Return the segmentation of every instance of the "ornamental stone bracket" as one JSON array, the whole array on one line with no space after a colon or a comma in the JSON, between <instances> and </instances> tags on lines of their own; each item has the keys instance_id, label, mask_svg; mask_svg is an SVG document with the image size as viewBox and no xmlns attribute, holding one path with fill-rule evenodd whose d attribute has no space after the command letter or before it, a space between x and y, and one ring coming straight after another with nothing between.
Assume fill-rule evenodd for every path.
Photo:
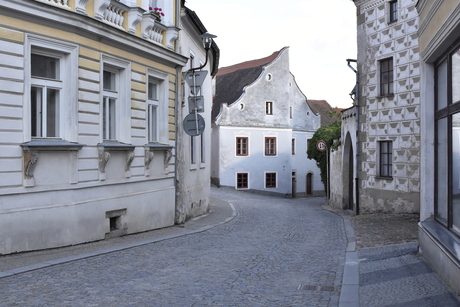
<instances>
[{"instance_id":1,"label":"ornamental stone bracket","mask_svg":"<svg viewBox=\"0 0 460 307\"><path fill-rule=\"evenodd\" d=\"M136 28L137 26L142 20L145 10L139 7L131 7L128 12L128 32L132 34L136 33Z\"/></svg>"},{"instance_id":2,"label":"ornamental stone bracket","mask_svg":"<svg viewBox=\"0 0 460 307\"><path fill-rule=\"evenodd\" d=\"M106 174L105 170L108 162L110 160L111 152L116 151L124 151L125 153L124 164L125 178L131 178L131 164L135 157L134 150L135 146L114 141L105 141L97 145L98 149L98 156L99 180L103 182L106 178Z\"/></svg>"},{"instance_id":3,"label":"ornamental stone bracket","mask_svg":"<svg viewBox=\"0 0 460 307\"><path fill-rule=\"evenodd\" d=\"M156 151L163 151L165 152L164 161L163 160L164 165L165 175L169 174L168 168L169 164L170 161L173 155L172 152L173 146L163 144L155 143L149 143L144 146L145 148L145 176L149 176L150 174L150 164L154 157Z\"/></svg>"},{"instance_id":4,"label":"ornamental stone bracket","mask_svg":"<svg viewBox=\"0 0 460 307\"><path fill-rule=\"evenodd\" d=\"M23 151L23 185L26 187L35 187L34 169L39 160L39 152L59 152L66 151L73 152L70 157L71 161L76 161L76 152L86 145L62 140L37 139L21 144L20 145ZM71 167L71 175L69 179L71 184L78 182L78 171L75 167ZM70 166L77 164L71 162Z\"/></svg>"},{"instance_id":5,"label":"ornamental stone bracket","mask_svg":"<svg viewBox=\"0 0 460 307\"><path fill-rule=\"evenodd\" d=\"M76 3L76 11L83 14L86 14L86 5L89 0L77 0Z\"/></svg>"},{"instance_id":6,"label":"ornamental stone bracket","mask_svg":"<svg viewBox=\"0 0 460 307\"><path fill-rule=\"evenodd\" d=\"M174 48L174 42L178 39L179 35L179 32L181 29L177 27L168 27L166 30L166 47L171 50L175 49Z\"/></svg>"}]
</instances>

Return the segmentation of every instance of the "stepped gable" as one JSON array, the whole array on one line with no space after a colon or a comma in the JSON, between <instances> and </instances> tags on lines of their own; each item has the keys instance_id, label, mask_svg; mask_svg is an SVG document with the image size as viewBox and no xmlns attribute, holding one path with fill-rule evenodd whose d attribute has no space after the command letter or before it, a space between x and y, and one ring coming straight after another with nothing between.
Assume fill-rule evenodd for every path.
<instances>
[{"instance_id":1,"label":"stepped gable","mask_svg":"<svg viewBox=\"0 0 460 307\"><path fill-rule=\"evenodd\" d=\"M219 114L223 103L230 105L239 99L243 93L245 87L253 83L259 77L263 70L263 67L274 61L277 57L286 47L267 57L259 59L248 61L230 66L226 67L220 68L216 76L216 94L213 99L212 118L214 121Z\"/></svg>"}]
</instances>

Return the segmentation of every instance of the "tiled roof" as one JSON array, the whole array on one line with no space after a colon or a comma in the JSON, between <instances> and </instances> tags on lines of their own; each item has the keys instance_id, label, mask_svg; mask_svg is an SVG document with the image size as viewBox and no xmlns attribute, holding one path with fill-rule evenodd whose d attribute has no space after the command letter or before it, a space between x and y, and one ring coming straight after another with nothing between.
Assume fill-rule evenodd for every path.
<instances>
[{"instance_id":1,"label":"tiled roof","mask_svg":"<svg viewBox=\"0 0 460 307\"><path fill-rule=\"evenodd\" d=\"M288 47L284 47L284 48L267 57L259 59L248 61L219 69L216 76L216 94L213 99L212 116L213 121L220 114L221 106L225 102L228 106L238 100L241 96L245 87L253 83L259 77L263 70L263 67L274 61L283 50Z\"/></svg>"},{"instance_id":2,"label":"tiled roof","mask_svg":"<svg viewBox=\"0 0 460 307\"><path fill-rule=\"evenodd\" d=\"M332 108L326 100L307 100L308 104L312 110L313 112L318 113L321 115L321 126L327 125L331 124L336 121L340 119L339 118L335 118L330 116L330 112L334 112L341 113L339 112L343 109L337 108Z\"/></svg>"}]
</instances>

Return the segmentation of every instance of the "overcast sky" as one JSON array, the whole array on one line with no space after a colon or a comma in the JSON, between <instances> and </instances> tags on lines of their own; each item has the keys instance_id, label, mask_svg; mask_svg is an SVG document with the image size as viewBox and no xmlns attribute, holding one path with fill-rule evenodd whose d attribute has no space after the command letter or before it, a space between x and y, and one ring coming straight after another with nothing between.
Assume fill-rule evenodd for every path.
<instances>
[{"instance_id":1,"label":"overcast sky","mask_svg":"<svg viewBox=\"0 0 460 307\"><path fill-rule=\"evenodd\" d=\"M290 69L294 76L299 87L308 99L326 99L333 107L351 108L352 101L349 95L355 84L356 78L354 73L347 65L346 59L356 59L356 9L352 0L287 0L283 1L267 0L186 0L186 6L196 12L208 31L218 36L215 40L220 49L221 54L219 67L224 67L243 62L268 56L284 47L289 45Z\"/></svg>"}]
</instances>

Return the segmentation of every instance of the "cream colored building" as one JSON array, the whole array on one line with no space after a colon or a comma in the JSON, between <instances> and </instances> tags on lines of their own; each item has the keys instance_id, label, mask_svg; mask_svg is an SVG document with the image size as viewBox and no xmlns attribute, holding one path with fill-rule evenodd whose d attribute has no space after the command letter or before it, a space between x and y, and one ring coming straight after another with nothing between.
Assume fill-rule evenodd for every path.
<instances>
[{"instance_id":1,"label":"cream colored building","mask_svg":"<svg viewBox=\"0 0 460 307\"><path fill-rule=\"evenodd\" d=\"M175 209L175 185L176 109L178 104L183 69L189 57L180 54L178 45L180 10L180 0L135 1L97 0L0 0L0 254L70 245L174 225ZM162 8L161 21L148 8L153 5Z\"/></svg>"},{"instance_id":2,"label":"cream colored building","mask_svg":"<svg viewBox=\"0 0 460 307\"><path fill-rule=\"evenodd\" d=\"M437 0L419 0L416 7L420 17L419 46L421 65L421 111L422 117L421 138L421 171L422 183L420 209L419 238L420 253L459 296L460 292L460 135L460 0L445 1Z\"/></svg>"}]
</instances>

